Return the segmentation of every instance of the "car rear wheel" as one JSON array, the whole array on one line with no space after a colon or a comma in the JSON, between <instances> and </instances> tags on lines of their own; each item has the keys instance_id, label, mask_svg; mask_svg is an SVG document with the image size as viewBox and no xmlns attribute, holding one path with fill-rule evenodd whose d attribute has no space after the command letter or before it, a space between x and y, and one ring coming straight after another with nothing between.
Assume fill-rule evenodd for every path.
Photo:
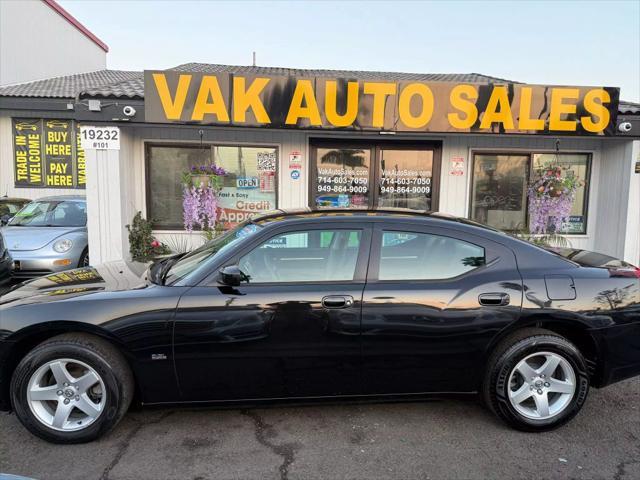
<instances>
[{"instance_id":1,"label":"car rear wheel","mask_svg":"<svg viewBox=\"0 0 640 480\"><path fill-rule=\"evenodd\" d=\"M539 329L524 329L513 334L502 341L496 348L488 363L483 388L484 401L496 415L514 428L526 431L544 431L556 428L567 422L577 414L585 403L589 388L589 380L584 359L578 349L565 338L547 330Z\"/></svg>"},{"instance_id":2,"label":"car rear wheel","mask_svg":"<svg viewBox=\"0 0 640 480\"><path fill-rule=\"evenodd\" d=\"M39 345L26 355L14 372L11 384L11 396L13 407L19 419L28 430L45 440L57 443L81 443L96 439L114 427L126 412L131 402L133 391L133 378L125 359L111 344L99 338L83 334L65 334L53 338Z\"/></svg>"}]
</instances>

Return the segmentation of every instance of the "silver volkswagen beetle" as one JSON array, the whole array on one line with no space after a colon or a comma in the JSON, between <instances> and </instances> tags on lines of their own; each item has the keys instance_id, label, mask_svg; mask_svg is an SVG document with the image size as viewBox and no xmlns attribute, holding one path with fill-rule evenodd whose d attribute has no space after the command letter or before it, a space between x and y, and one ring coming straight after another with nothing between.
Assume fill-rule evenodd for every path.
<instances>
[{"instance_id":1,"label":"silver volkswagen beetle","mask_svg":"<svg viewBox=\"0 0 640 480\"><path fill-rule=\"evenodd\" d=\"M29 278L89 265L89 254L88 250L86 201L84 196L53 196L39 199L28 204L18 211L5 227L0 230L4 244L13 261L13 278Z\"/></svg>"}]
</instances>

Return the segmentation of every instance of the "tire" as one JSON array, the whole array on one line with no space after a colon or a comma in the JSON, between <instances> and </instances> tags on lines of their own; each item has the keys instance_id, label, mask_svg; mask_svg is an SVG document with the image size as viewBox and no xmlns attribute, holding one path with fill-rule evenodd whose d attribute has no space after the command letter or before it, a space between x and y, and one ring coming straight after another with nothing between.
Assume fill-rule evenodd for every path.
<instances>
[{"instance_id":1,"label":"tire","mask_svg":"<svg viewBox=\"0 0 640 480\"><path fill-rule=\"evenodd\" d=\"M133 375L124 357L113 345L95 336L79 333L58 335L42 343L29 352L18 365L12 377L10 388L12 406L21 423L33 434L50 442L62 444L84 443L97 439L113 428L125 414L131 402L134 391ZM60 377L72 380L61 386ZM43 399L35 395L43 395Z\"/></svg>"},{"instance_id":2,"label":"tire","mask_svg":"<svg viewBox=\"0 0 640 480\"><path fill-rule=\"evenodd\" d=\"M89 266L89 255L88 248L85 248L80 257L78 264L78 268L86 267Z\"/></svg>"},{"instance_id":3,"label":"tire","mask_svg":"<svg viewBox=\"0 0 640 480\"><path fill-rule=\"evenodd\" d=\"M583 407L589 391L589 379L585 362L579 350L565 338L547 330L532 328L527 328L513 333L498 344L488 362L482 389L483 401L497 416L515 429L531 432L540 432L555 429L571 420ZM531 375L526 379L522 371Z\"/></svg>"}]
</instances>

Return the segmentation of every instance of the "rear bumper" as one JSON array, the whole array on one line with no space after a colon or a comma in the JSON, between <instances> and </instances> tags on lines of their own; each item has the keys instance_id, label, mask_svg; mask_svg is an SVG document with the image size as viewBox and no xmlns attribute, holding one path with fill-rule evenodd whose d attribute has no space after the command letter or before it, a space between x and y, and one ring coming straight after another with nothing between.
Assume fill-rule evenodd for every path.
<instances>
[{"instance_id":1,"label":"rear bumper","mask_svg":"<svg viewBox=\"0 0 640 480\"><path fill-rule=\"evenodd\" d=\"M611 384L640 375L640 322L613 326L600 329L594 329L590 331L594 339L598 342L600 359L596 375L593 383L595 387L604 387Z\"/></svg>"}]
</instances>

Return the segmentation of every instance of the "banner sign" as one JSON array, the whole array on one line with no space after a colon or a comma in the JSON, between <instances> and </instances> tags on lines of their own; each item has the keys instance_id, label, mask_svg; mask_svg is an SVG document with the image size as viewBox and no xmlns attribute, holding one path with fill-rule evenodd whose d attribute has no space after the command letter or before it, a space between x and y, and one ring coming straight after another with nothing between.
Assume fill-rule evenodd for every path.
<instances>
[{"instance_id":1,"label":"banner sign","mask_svg":"<svg viewBox=\"0 0 640 480\"><path fill-rule=\"evenodd\" d=\"M79 130L74 121L67 119L62 120L50 119L13 119L15 187L79 188L85 188L86 181L84 152L79 143Z\"/></svg>"},{"instance_id":2,"label":"banner sign","mask_svg":"<svg viewBox=\"0 0 640 480\"><path fill-rule=\"evenodd\" d=\"M170 71L145 71L145 121L152 123L179 123L282 128L335 129L412 132L583 135L614 135L619 101L619 89L608 87L577 87L543 86L509 83L484 84L443 82L375 81L340 78L238 75L225 73L210 74Z\"/></svg>"}]
</instances>

